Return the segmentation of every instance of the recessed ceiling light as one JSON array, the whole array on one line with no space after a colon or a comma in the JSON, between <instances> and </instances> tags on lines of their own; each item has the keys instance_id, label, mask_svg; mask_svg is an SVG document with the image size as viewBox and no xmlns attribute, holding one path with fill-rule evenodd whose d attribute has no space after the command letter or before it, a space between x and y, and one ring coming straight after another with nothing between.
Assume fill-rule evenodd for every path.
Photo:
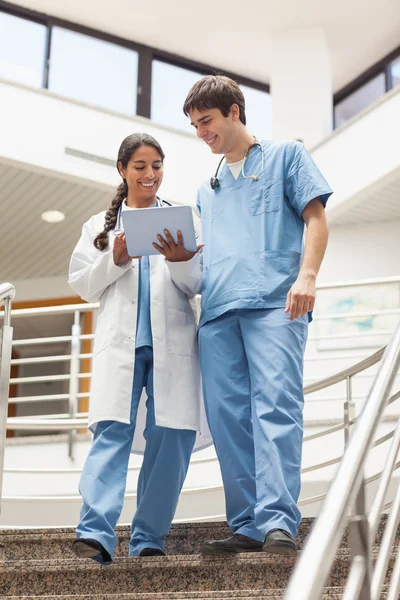
<instances>
[{"instance_id":1,"label":"recessed ceiling light","mask_svg":"<svg viewBox=\"0 0 400 600\"><path fill-rule=\"evenodd\" d=\"M45 222L52 223L57 223L63 221L65 218L65 214L59 211L55 210L49 210L51 211L46 211L42 213L41 217Z\"/></svg>"}]
</instances>

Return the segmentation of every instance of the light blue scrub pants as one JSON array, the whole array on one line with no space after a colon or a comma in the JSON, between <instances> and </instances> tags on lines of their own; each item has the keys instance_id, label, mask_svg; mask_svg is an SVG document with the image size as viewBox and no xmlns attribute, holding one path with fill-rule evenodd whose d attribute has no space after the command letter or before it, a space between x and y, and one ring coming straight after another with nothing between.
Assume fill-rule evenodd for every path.
<instances>
[{"instance_id":1,"label":"light blue scrub pants","mask_svg":"<svg viewBox=\"0 0 400 600\"><path fill-rule=\"evenodd\" d=\"M92 445L82 473L79 488L83 501L79 523L76 532L78 538L92 538L101 543L113 559L117 539L114 529L122 510L130 455L135 428L136 416L142 389L146 386L147 398L147 413L145 433L146 445L137 488L137 510L132 523L129 555L136 556L146 547L164 549L165 538L169 531L175 512L181 489L185 479L196 435L195 431L173 429L157 426L155 422L153 388L153 352L151 346L136 348L134 379L133 383L130 425L114 421L102 421L97 424ZM102 557L96 557L97 562L103 563Z\"/></svg>"},{"instance_id":2,"label":"light blue scrub pants","mask_svg":"<svg viewBox=\"0 0 400 600\"><path fill-rule=\"evenodd\" d=\"M303 360L308 328L307 315L291 322L283 308L230 311L199 328L199 347L206 412L219 461L225 490L227 521L233 533L238 533L263 542L270 529L284 529L295 538L301 517L297 504L300 488L300 476L303 430Z\"/></svg>"}]
</instances>

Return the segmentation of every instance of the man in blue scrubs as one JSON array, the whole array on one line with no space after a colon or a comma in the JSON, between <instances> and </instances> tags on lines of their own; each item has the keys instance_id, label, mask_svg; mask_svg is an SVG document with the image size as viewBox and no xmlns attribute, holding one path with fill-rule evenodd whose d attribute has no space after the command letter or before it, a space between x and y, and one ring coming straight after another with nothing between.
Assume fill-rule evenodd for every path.
<instances>
[{"instance_id":1,"label":"man in blue scrubs","mask_svg":"<svg viewBox=\"0 0 400 600\"><path fill-rule=\"evenodd\" d=\"M213 153L223 155L217 175L199 188L197 204L201 217L204 246L202 253L202 308L199 331L200 355L206 411L220 464L225 490L227 519L233 535L227 539L206 542L201 550L205 553L217 553L259 551L295 556L297 547L294 541L301 517L297 504L299 494L303 427L303 359L309 322L315 301L317 275L326 249L328 234L324 208L332 191L303 145L296 141L273 142L256 140L246 128L245 105L243 94L235 82L224 76L207 76L193 86L184 104L184 110L201 139L208 145ZM201 280L201 258L198 254L187 262L174 262L170 270L176 284L185 290L200 291L193 284L196 268ZM169 239L170 251L164 248L166 259L187 261ZM304 223L308 228L303 249Z\"/></svg>"}]
</instances>

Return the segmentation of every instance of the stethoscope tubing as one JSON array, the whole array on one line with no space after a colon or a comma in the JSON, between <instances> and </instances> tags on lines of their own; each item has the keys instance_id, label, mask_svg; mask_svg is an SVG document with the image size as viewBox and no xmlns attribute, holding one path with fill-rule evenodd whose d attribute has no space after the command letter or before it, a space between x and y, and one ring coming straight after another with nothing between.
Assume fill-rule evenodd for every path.
<instances>
[{"instance_id":1,"label":"stethoscope tubing","mask_svg":"<svg viewBox=\"0 0 400 600\"><path fill-rule=\"evenodd\" d=\"M241 173L244 179L252 179L256 182L262 174L264 169L264 149L261 143L255 140L255 143L248 147L244 155L244 159L241 171ZM250 150L259 145L261 152L261 169L259 175L245 175L244 168L245 170L245 164L247 160ZM220 161L218 165L214 176L211 177L210 181L210 185L213 190L219 187L219 183L218 174L220 170L222 164L225 159L225 156L223 156Z\"/></svg>"},{"instance_id":2,"label":"stethoscope tubing","mask_svg":"<svg viewBox=\"0 0 400 600\"><path fill-rule=\"evenodd\" d=\"M122 205L125 200L124 198L119 208L117 216L117 220L115 228L113 231L113 235L115 236L119 236L123 233L123 229L121 229L121 221L122 209ZM171 204L164 201L157 197L156 199L157 203L157 207L162 207L164 202L167 206Z\"/></svg>"}]
</instances>

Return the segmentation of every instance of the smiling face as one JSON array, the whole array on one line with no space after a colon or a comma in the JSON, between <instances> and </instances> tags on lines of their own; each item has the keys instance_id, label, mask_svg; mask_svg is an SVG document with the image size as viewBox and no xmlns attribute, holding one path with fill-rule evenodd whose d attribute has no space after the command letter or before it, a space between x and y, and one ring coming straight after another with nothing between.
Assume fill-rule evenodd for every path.
<instances>
[{"instance_id":1,"label":"smiling face","mask_svg":"<svg viewBox=\"0 0 400 600\"><path fill-rule=\"evenodd\" d=\"M162 182L163 176L163 165L162 158L156 149L151 146L142 145L131 156L125 169L119 161L118 166L120 174L126 181L128 189L127 205L136 207L151 206L156 200L156 194Z\"/></svg>"},{"instance_id":2,"label":"smiling face","mask_svg":"<svg viewBox=\"0 0 400 600\"><path fill-rule=\"evenodd\" d=\"M229 154L235 145L238 131L239 115L239 109L237 105L232 105L231 109L227 117L223 117L222 111L216 108L204 110L192 109L189 114L192 125L195 127L198 137L206 143L214 154Z\"/></svg>"}]
</instances>

